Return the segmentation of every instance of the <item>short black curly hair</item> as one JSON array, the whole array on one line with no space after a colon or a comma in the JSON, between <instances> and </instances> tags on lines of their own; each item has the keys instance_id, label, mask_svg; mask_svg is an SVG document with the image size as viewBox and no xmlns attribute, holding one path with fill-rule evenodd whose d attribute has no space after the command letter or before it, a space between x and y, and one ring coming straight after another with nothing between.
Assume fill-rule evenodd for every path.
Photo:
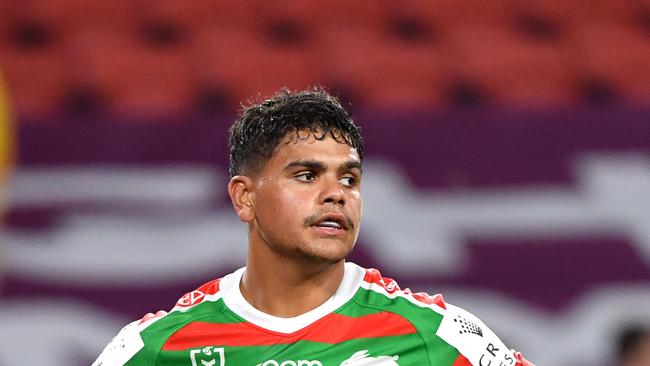
<instances>
[{"instance_id":1,"label":"short black curly hair","mask_svg":"<svg viewBox=\"0 0 650 366\"><path fill-rule=\"evenodd\" d=\"M339 142L347 144L356 149L361 160L363 156L363 143L359 128L337 99L318 86L309 90L292 92L284 88L272 97L260 103L244 107L230 129L229 148L229 177L254 174L262 165L270 159L283 138L289 134L293 134L292 139L303 139L311 135L320 140L330 136ZM308 135L298 134L303 131L310 131Z\"/></svg>"}]
</instances>

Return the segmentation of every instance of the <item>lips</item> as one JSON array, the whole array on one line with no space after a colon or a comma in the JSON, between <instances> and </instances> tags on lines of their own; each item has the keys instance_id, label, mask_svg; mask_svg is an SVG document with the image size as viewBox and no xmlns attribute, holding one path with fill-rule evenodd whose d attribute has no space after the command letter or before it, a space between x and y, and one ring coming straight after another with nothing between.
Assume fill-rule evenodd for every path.
<instances>
[{"instance_id":1,"label":"lips","mask_svg":"<svg viewBox=\"0 0 650 366\"><path fill-rule=\"evenodd\" d=\"M349 224L347 219L344 215L340 214L333 213L329 213L317 219L317 220L312 226L318 227L339 229L348 230Z\"/></svg>"}]
</instances>

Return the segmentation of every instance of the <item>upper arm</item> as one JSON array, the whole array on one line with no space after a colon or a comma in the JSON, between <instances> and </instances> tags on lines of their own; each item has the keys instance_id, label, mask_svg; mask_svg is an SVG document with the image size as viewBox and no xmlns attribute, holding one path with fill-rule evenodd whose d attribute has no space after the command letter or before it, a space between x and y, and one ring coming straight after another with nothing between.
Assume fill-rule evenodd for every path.
<instances>
[{"instance_id":1,"label":"upper arm","mask_svg":"<svg viewBox=\"0 0 650 366\"><path fill-rule=\"evenodd\" d=\"M516 353L505 345L494 332L487 327L481 320L472 314L458 307L447 303L445 313L436 334L446 342L457 349L461 355L459 358L458 365L462 365L483 366L487 365L506 366L533 366L522 357L520 353Z\"/></svg>"},{"instance_id":2,"label":"upper arm","mask_svg":"<svg viewBox=\"0 0 650 366\"><path fill-rule=\"evenodd\" d=\"M137 354L137 366L147 365L151 365L158 352L154 350L147 351L141 332L149 326L167 314L165 311L160 311L155 314L151 313L147 314L141 319L128 324L112 339L99 356L92 366L130 366L129 361L133 359Z\"/></svg>"},{"instance_id":3,"label":"upper arm","mask_svg":"<svg viewBox=\"0 0 650 366\"><path fill-rule=\"evenodd\" d=\"M141 337L138 327L139 320L131 323L122 328L118 334L114 337L104 349L92 366L125 366L129 360L144 348L144 342Z\"/></svg>"}]
</instances>

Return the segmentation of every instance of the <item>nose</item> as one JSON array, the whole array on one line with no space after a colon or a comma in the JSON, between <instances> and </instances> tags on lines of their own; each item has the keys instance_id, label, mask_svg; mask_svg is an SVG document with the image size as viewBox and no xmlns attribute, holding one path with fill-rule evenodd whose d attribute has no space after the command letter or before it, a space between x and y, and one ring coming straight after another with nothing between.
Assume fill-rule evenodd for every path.
<instances>
[{"instance_id":1,"label":"nose","mask_svg":"<svg viewBox=\"0 0 650 366\"><path fill-rule=\"evenodd\" d=\"M326 179L322 179L322 186L320 194L320 200L322 204L328 203L332 204L345 205L346 200L345 193L341 184L337 178L328 178Z\"/></svg>"}]
</instances>

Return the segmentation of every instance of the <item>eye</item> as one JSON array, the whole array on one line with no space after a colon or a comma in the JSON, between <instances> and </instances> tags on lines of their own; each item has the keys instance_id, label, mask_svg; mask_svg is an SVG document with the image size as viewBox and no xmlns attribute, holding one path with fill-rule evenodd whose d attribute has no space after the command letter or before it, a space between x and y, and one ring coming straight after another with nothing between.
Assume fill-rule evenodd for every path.
<instances>
[{"instance_id":1,"label":"eye","mask_svg":"<svg viewBox=\"0 0 650 366\"><path fill-rule=\"evenodd\" d=\"M316 179L316 175L312 172L305 172L303 173L298 174L294 177L299 181L306 182L310 182Z\"/></svg>"},{"instance_id":2,"label":"eye","mask_svg":"<svg viewBox=\"0 0 650 366\"><path fill-rule=\"evenodd\" d=\"M351 176L345 176L341 178L340 177L340 181L344 186L349 187L353 187L356 185L357 181L355 177Z\"/></svg>"}]
</instances>

